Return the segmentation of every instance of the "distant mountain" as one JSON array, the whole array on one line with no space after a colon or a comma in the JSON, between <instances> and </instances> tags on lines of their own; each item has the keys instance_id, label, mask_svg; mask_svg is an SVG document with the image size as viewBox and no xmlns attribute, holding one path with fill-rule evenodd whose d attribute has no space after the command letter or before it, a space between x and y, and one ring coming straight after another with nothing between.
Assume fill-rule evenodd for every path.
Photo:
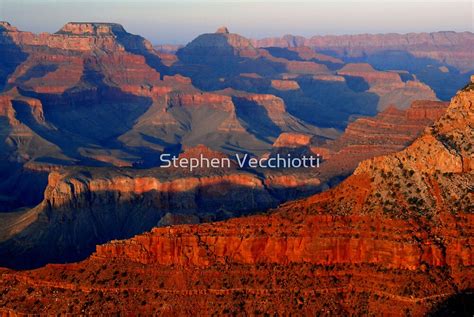
<instances>
[{"instance_id":1,"label":"distant mountain","mask_svg":"<svg viewBox=\"0 0 474 317\"><path fill-rule=\"evenodd\" d=\"M346 62L367 62L381 70L405 70L417 76L418 79L435 90L438 97L443 100L449 100L463 82L469 81L469 73L474 72L474 34L470 32L435 32L431 33L379 34L342 35L338 36L314 36L310 38L306 38L299 36L287 35L280 38L270 38L252 41L255 47L265 48L270 47L290 48L307 47L340 58ZM445 84L450 81L450 85Z\"/></svg>"},{"instance_id":2,"label":"distant mountain","mask_svg":"<svg viewBox=\"0 0 474 317\"><path fill-rule=\"evenodd\" d=\"M414 100L421 99L437 100L435 93L428 85L421 82L412 74L406 70L392 69L388 71L380 71L365 63L350 63L346 65L341 59L325 54L315 52L314 48L304 46L292 47L256 47L259 43L230 32L226 27L214 33L204 34L177 51L178 61L171 66L171 70L190 77L194 85L204 90L213 90L229 88L276 95L284 100L290 113L296 117L318 126L337 127L345 126L352 115L371 115L391 104L404 109ZM317 117L314 112L315 107L320 110ZM458 75L465 82L465 75ZM456 90L463 84L458 84Z\"/></svg>"},{"instance_id":3,"label":"distant mountain","mask_svg":"<svg viewBox=\"0 0 474 317\"><path fill-rule=\"evenodd\" d=\"M428 58L451 65L464 72L474 70L474 54L470 48L474 45L474 34L471 32L432 32L434 33L382 34L333 35L319 36L314 36L309 38L305 38L300 36L286 35L280 38L276 37L252 41L255 47L308 47L323 50L330 51L342 57L361 57L385 51L405 51L419 58Z\"/></svg>"}]
</instances>

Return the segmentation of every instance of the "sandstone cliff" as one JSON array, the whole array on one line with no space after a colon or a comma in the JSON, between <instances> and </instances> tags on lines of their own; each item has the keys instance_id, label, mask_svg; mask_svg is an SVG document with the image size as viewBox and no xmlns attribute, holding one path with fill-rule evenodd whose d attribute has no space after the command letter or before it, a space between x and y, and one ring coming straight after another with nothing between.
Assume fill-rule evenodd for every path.
<instances>
[{"instance_id":1,"label":"sandstone cliff","mask_svg":"<svg viewBox=\"0 0 474 317\"><path fill-rule=\"evenodd\" d=\"M474 69L472 50L468 49L474 44L474 35L470 32L457 33L453 32L436 32L434 33L385 34L370 34L329 36L315 36L308 38L289 35L281 38L270 38L252 41L256 47L300 47L304 46L314 48L321 50L331 50L343 55L357 57L366 54L388 50L406 50L418 57L427 57L442 61L446 61L450 64L456 66L465 71ZM451 45L455 45L454 50Z\"/></svg>"},{"instance_id":2,"label":"sandstone cliff","mask_svg":"<svg viewBox=\"0 0 474 317\"><path fill-rule=\"evenodd\" d=\"M362 162L351 177L335 188L309 198L282 205L268 215L255 216L210 224L158 228L129 240L113 241L97 247L96 253L86 261L77 264L50 266L34 271L20 272L2 271L2 283L4 312L56 312L61 311L93 313L102 312L130 312L130 306L143 313L185 314L189 313L222 314L245 312L257 314L302 312L313 315L325 311L339 315L362 314L422 315L436 312L453 294L460 296L474 286L473 223L473 148L474 92L468 87L453 99L445 114L407 149L394 154L375 158ZM37 302L19 301L18 296L24 290L35 294ZM68 306L66 298L75 300L78 305ZM392 109L386 116L398 115ZM51 294L59 300L50 301Z\"/></svg>"}]
</instances>

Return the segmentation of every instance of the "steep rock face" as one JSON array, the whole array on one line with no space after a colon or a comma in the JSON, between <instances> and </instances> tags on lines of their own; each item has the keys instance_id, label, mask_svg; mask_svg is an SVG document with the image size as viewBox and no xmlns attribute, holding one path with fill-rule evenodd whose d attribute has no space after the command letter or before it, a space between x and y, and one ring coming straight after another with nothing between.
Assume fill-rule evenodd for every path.
<instances>
[{"instance_id":1,"label":"steep rock face","mask_svg":"<svg viewBox=\"0 0 474 317\"><path fill-rule=\"evenodd\" d=\"M92 195L110 192L111 193L121 193L121 200L127 200L133 197L138 198L142 194L151 192L170 200L173 200L172 194L185 193L190 199L189 201L182 198L174 203L167 203L162 201L157 197L151 200L157 209L162 208L167 205L182 205L179 209L186 210L197 210L196 206L192 206L195 202L192 201L198 197L204 198L206 189L219 197L232 190L227 186L234 187L235 191L240 187L247 187L256 191L263 190L262 184L258 179L251 175L241 174L233 174L220 176L200 177L185 177L167 181L161 181L157 178L153 177L138 177L132 178L119 176L107 179L93 179L69 178L54 172L49 175L49 183L45 193L45 203L51 208L65 209L66 210L70 207L81 207L93 203L83 198L87 195ZM211 186L217 186L213 190L210 189ZM186 155L180 157L182 160ZM235 204L235 201L229 205Z\"/></svg>"},{"instance_id":2,"label":"steep rock face","mask_svg":"<svg viewBox=\"0 0 474 317\"><path fill-rule=\"evenodd\" d=\"M474 43L474 36L472 32L436 32L434 33L383 34L371 34L328 36L315 36L307 39L299 37L288 36L277 39L268 39L253 41L255 47L279 46L281 50L292 50L296 48L309 47L316 51L332 55L346 62L366 62L380 70L403 70L407 72L403 77L404 81L413 79L412 75L416 75L417 80L429 85L435 92L437 97L447 102L469 78L469 73L474 68L472 47ZM341 64L333 63L331 67L340 68Z\"/></svg>"},{"instance_id":3,"label":"steep rock face","mask_svg":"<svg viewBox=\"0 0 474 317\"><path fill-rule=\"evenodd\" d=\"M324 65L311 62L310 62L288 61L287 66L286 65L288 72L299 74L314 74L325 73L329 72L328 68Z\"/></svg>"},{"instance_id":4,"label":"steep rock face","mask_svg":"<svg viewBox=\"0 0 474 317\"><path fill-rule=\"evenodd\" d=\"M204 313L260 312L281 313L304 312L312 315L325 309L343 315L372 313L421 316L437 310L451 295L462 294L474 286L473 224L472 167L473 147L474 91L467 89L453 99L445 115L410 146L401 152L364 161L351 177L335 188L315 196L283 205L268 215L255 216L210 224L158 228L129 240L113 241L97 247L95 255L78 264L51 266L28 272L3 271L1 286L3 290L2 304L16 312L59 311L66 309L66 298L89 304L81 307L85 312L124 311L132 307L144 312L163 312L163 299L169 305L165 310L172 314L191 312ZM42 306L31 302L15 300L19 293L29 287L35 291ZM64 290L56 294L58 301L50 302L48 296L53 288ZM133 298L128 291L132 290L141 297ZM106 301L123 304L110 305Z\"/></svg>"},{"instance_id":5,"label":"steep rock face","mask_svg":"<svg viewBox=\"0 0 474 317\"><path fill-rule=\"evenodd\" d=\"M342 105L357 114L370 101L352 102L352 97L372 94L364 92L356 93L343 78L328 71L342 66L337 61L304 51L293 59L274 56L266 50L252 49L246 39L224 32L227 43L224 48L233 47L215 69L226 71L215 79L227 88L230 81L226 74L230 56L236 56L236 68L229 71L230 75L252 74L244 79L251 81L248 86L239 82L244 91L203 92L192 86L196 79L179 75L180 62L168 55L168 62L177 68L168 69L162 65L163 55L156 53L143 38L126 33L122 28L114 24L70 23L56 34L33 34L19 31L8 25L2 25L0 66L7 66L0 119L7 124L2 126L1 171L7 174L0 182L0 201L4 211L27 207L1 216L2 232L1 258L7 265L38 265L47 261L66 261L81 258L89 254L95 245L116 238L126 238L158 225L217 220L267 209L282 201L320 190L328 179L314 171L290 171L278 174L256 171L249 173L232 171L227 175L205 171L198 175L177 171L169 174L153 170L159 163L159 155L163 152L177 153L180 147L192 147L205 142L207 147L228 153L249 153L259 156L270 151L275 140L283 131L333 139L339 133L333 129L318 129L310 119L315 116L320 117L335 104ZM299 86L305 77L334 76L343 80L330 80L310 97L308 86L293 90L281 91L271 87L271 80L292 80ZM213 78L212 70L191 66L205 78ZM373 147L367 146L367 156L377 153ZM38 207L30 208L40 202L46 187L46 197ZM344 111L334 113L341 123ZM51 173L49 187L44 179L47 173ZM208 51L211 60L215 60L212 47ZM297 109L306 107L307 112L298 113ZM333 103L324 104L323 99L331 99Z\"/></svg>"},{"instance_id":6,"label":"steep rock face","mask_svg":"<svg viewBox=\"0 0 474 317\"><path fill-rule=\"evenodd\" d=\"M54 171L50 173L43 201L36 207L25 211L31 221L26 227L22 225L23 213L14 213L8 220L10 234L3 236L0 245L0 253L4 255L14 252L17 257L9 259L3 256L2 265L20 267L31 267L50 262L60 262L80 259L88 255L96 244L117 238L125 238L148 230L157 225L167 213L174 213L186 223L186 219L196 219L202 222L223 219L275 206L282 200L272 194L272 189L264 183L262 179L255 175L230 169L218 173L214 170L195 169L193 173L186 172L181 169L158 169L152 176L149 171L138 175L129 174L107 170L98 170L89 175L92 171L80 171L76 172ZM168 179L171 173L175 178ZM47 248L54 245L52 250Z\"/></svg>"},{"instance_id":7,"label":"steep rock face","mask_svg":"<svg viewBox=\"0 0 474 317\"><path fill-rule=\"evenodd\" d=\"M312 152L321 154L325 162L322 167L322 172L332 175L343 174L348 174L352 172L360 161L374 156L383 155L401 150L411 142L428 126L438 119L445 113L448 103L444 102L428 101L414 101L408 109L404 110L400 110L392 106L389 107L372 118L360 118L349 124L343 135L336 140L326 142L321 145L312 145Z\"/></svg>"},{"instance_id":8,"label":"steep rock face","mask_svg":"<svg viewBox=\"0 0 474 317\"><path fill-rule=\"evenodd\" d=\"M228 112L231 112L235 110L231 97L217 94L206 93L190 94L177 93L173 94L170 94L168 101L170 107L176 106L187 107L200 107L205 106L217 109Z\"/></svg>"},{"instance_id":9,"label":"steep rock face","mask_svg":"<svg viewBox=\"0 0 474 317\"><path fill-rule=\"evenodd\" d=\"M469 187L473 180L472 163L474 137L472 133L474 93L469 91L460 93L452 102L446 114L430 129L412 145L405 150L396 154L365 161L342 186L304 201L288 204L268 218L253 217L246 219L229 221L225 224L159 229L130 241L118 241L97 248L96 257L113 257L129 259L133 262L206 266L227 263L253 264L260 263L276 263L280 264L306 262L327 265L339 263L370 263L391 269L418 270L424 265L431 267L445 266L453 269L458 285L465 287L474 283L470 273L474 264L472 251L472 197L469 193ZM276 225L297 219L303 223L294 229L289 225ZM354 189L353 195L340 199L349 187ZM354 230L348 237L344 235L348 227ZM411 222L419 217L416 230ZM385 196L395 190L395 196ZM391 228L395 228L396 234L390 234ZM394 202L382 201L388 197ZM336 236L344 239L338 242ZM388 181L383 177L388 173ZM359 238L355 232L360 232Z\"/></svg>"},{"instance_id":10,"label":"steep rock face","mask_svg":"<svg viewBox=\"0 0 474 317\"><path fill-rule=\"evenodd\" d=\"M112 36L118 33L124 33L125 31L123 27L119 24L111 23L84 23L70 22L63 26L57 33L62 34L74 35L83 36L89 35L94 36Z\"/></svg>"},{"instance_id":11,"label":"steep rock face","mask_svg":"<svg viewBox=\"0 0 474 317\"><path fill-rule=\"evenodd\" d=\"M360 78L368 84L369 88L367 91L377 94L380 98L378 105L379 110L385 109L388 105L393 104L402 109L408 107L412 101L424 99L429 100L437 100L435 93L430 87L416 80L402 81L400 74L393 72L384 72L375 70L371 65L363 63L358 64L347 64L336 73L341 76L345 76L346 80L350 80L352 78Z\"/></svg>"},{"instance_id":12,"label":"steep rock face","mask_svg":"<svg viewBox=\"0 0 474 317\"><path fill-rule=\"evenodd\" d=\"M419 100L412 102L410 107L406 111L406 118L409 120L430 120L435 121L439 119L446 111L447 103L443 102L432 102Z\"/></svg>"},{"instance_id":13,"label":"steep rock face","mask_svg":"<svg viewBox=\"0 0 474 317\"><path fill-rule=\"evenodd\" d=\"M323 73L327 73L330 71L326 65L322 64L320 60L311 60L309 61L302 58L297 59L293 59L292 56L286 56L284 53L283 56L274 56L271 51L265 50L260 50L259 52L260 56L270 61L284 65L287 72L296 75L307 75Z\"/></svg>"},{"instance_id":14,"label":"steep rock face","mask_svg":"<svg viewBox=\"0 0 474 317\"><path fill-rule=\"evenodd\" d=\"M275 147L285 147L290 148L308 146L311 144L311 136L303 134L291 133L282 133L277 139L273 145Z\"/></svg>"},{"instance_id":15,"label":"steep rock face","mask_svg":"<svg viewBox=\"0 0 474 317\"><path fill-rule=\"evenodd\" d=\"M256 47L297 47L304 46L329 51L335 51L341 56L348 56L355 57L376 52L391 50L406 50L416 56L432 58L436 60L444 61L461 69L467 71L474 69L473 61L474 57L471 48L474 42L474 35L470 32L454 33L456 32L437 32L433 33L386 34L373 35L369 34L353 35L329 36L315 36L310 38L306 38L293 36L287 36L283 38L272 38L252 41Z\"/></svg>"},{"instance_id":16,"label":"steep rock face","mask_svg":"<svg viewBox=\"0 0 474 317\"><path fill-rule=\"evenodd\" d=\"M51 94L60 94L73 87L79 83L84 71L84 63L82 58L75 56L69 56L61 54L53 54L49 53L45 54L40 53L36 54L30 54L27 60L18 67L8 80L8 84L12 85L20 85L25 89L34 91L38 93Z\"/></svg>"},{"instance_id":17,"label":"steep rock face","mask_svg":"<svg viewBox=\"0 0 474 317\"><path fill-rule=\"evenodd\" d=\"M360 57L343 56L337 58L317 52L318 48L306 46L289 46L256 48L258 43L231 33L219 32L200 36L177 52L178 60L172 67L173 71L185 74L192 79L193 84L201 89L209 91L232 89L257 93L272 93L283 99L290 114L300 120L319 126L345 128L352 115L374 115L392 104L401 109L407 108L413 100L448 100L465 81L465 75L447 66L448 72L439 78L437 62L433 65L425 59L411 61L406 50L401 51L403 56L394 56L387 60L383 57L368 57L364 55ZM275 137L275 133L265 133ZM456 80L462 80L459 85ZM235 41L230 40L235 37Z\"/></svg>"},{"instance_id":18,"label":"steep rock face","mask_svg":"<svg viewBox=\"0 0 474 317\"><path fill-rule=\"evenodd\" d=\"M278 125L282 125L285 123L284 120L285 115L287 115L286 107L283 100L277 96L266 94L251 94L243 98L255 103L263 108L266 112L268 116L274 123Z\"/></svg>"},{"instance_id":19,"label":"steep rock face","mask_svg":"<svg viewBox=\"0 0 474 317\"><path fill-rule=\"evenodd\" d=\"M322 74L313 75L313 79L323 81L341 82L345 82L345 78L343 76Z\"/></svg>"},{"instance_id":20,"label":"steep rock face","mask_svg":"<svg viewBox=\"0 0 474 317\"><path fill-rule=\"evenodd\" d=\"M299 57L305 60L317 60L321 62L327 62L335 64L343 64L343 61L337 58L327 55L315 52L314 50L309 47L303 46L299 46L301 47L290 47L289 50L295 52L297 52Z\"/></svg>"},{"instance_id":21,"label":"steep rock face","mask_svg":"<svg viewBox=\"0 0 474 317\"><path fill-rule=\"evenodd\" d=\"M300 88L297 82L292 80L272 80L271 83L272 87L279 90L285 91L292 90L296 90L300 89Z\"/></svg>"},{"instance_id":22,"label":"steep rock face","mask_svg":"<svg viewBox=\"0 0 474 317\"><path fill-rule=\"evenodd\" d=\"M256 57L260 54L257 49L253 47L252 43L244 37L234 33L230 33L227 28L220 28L214 33L204 34L199 36L185 47L179 50L178 53L179 58L186 61L197 61L204 62L209 58L211 54L219 61L219 57L235 55L245 57Z\"/></svg>"},{"instance_id":23,"label":"steep rock face","mask_svg":"<svg viewBox=\"0 0 474 317\"><path fill-rule=\"evenodd\" d=\"M152 45L142 37L128 34L121 25L113 23L93 23L71 22L65 25L55 34L42 33L37 35L29 32L22 32L15 28L6 28L7 35L17 44L23 46L45 46L49 48L76 51L91 51L98 48L109 51L119 51L127 49L139 48L152 49Z\"/></svg>"},{"instance_id":24,"label":"steep rock face","mask_svg":"<svg viewBox=\"0 0 474 317\"><path fill-rule=\"evenodd\" d=\"M442 247L430 242L421 246L414 242L413 232L406 223L400 222L396 226L390 221L381 219L376 229L372 228L375 220L368 217L348 217L342 218L331 216L307 216L299 230L269 229L259 232L268 220L264 218L254 217L248 221L234 221L216 228L212 225L207 225L154 229L148 234L138 236L130 240L116 241L99 246L93 257L104 258L121 258L144 264L178 265L189 266L209 266L228 262L243 264L271 263L276 264L299 263L309 263L326 265L367 263L379 265L392 269L417 270L423 262L430 266L473 266L474 262L469 252L469 245L463 245L464 239L459 239L454 236L448 238L451 243L444 256ZM275 224L286 223L276 217L268 223ZM466 217L467 226L472 226L473 217ZM396 232L404 232L395 240ZM446 221L458 222L453 218L447 218ZM205 246L211 246L213 251L207 251ZM347 224L351 225L350 229L353 233L348 232Z\"/></svg>"},{"instance_id":25,"label":"steep rock face","mask_svg":"<svg viewBox=\"0 0 474 317\"><path fill-rule=\"evenodd\" d=\"M179 157L182 158L196 158L200 156L201 155L206 158L222 158L227 157L226 155L220 152L216 151L214 151L208 147L202 144L200 144L194 147L186 147L184 148L182 153L180 153Z\"/></svg>"},{"instance_id":26,"label":"steep rock face","mask_svg":"<svg viewBox=\"0 0 474 317\"><path fill-rule=\"evenodd\" d=\"M338 70L338 75L345 75L357 77L361 77L365 79L370 86L379 84L388 83L395 85L399 85L402 84L402 80L398 74L393 72L383 72L377 71L370 65L366 63L354 64L351 63L344 66L342 69Z\"/></svg>"},{"instance_id":27,"label":"steep rock face","mask_svg":"<svg viewBox=\"0 0 474 317\"><path fill-rule=\"evenodd\" d=\"M91 74L91 69L104 75L107 83L121 86L126 91L137 91L141 85L159 85L160 74L156 69L165 70L166 68L161 62L160 54L154 51L150 43L140 36L127 33L121 25L112 23L77 23L73 22L65 24L62 29L54 34L45 33L37 34L19 31L15 28L4 28L2 34L2 41L10 41L27 54L28 58L15 72L9 79L8 84L21 86L25 89L35 91L39 93L58 94L79 85L82 80L95 84L102 79L95 74Z\"/></svg>"},{"instance_id":28,"label":"steep rock face","mask_svg":"<svg viewBox=\"0 0 474 317\"><path fill-rule=\"evenodd\" d=\"M15 113L13 108L12 103L11 97L7 96L0 96L0 115L7 118L9 122L10 125L14 125L18 123L17 122L15 118Z\"/></svg>"}]
</instances>

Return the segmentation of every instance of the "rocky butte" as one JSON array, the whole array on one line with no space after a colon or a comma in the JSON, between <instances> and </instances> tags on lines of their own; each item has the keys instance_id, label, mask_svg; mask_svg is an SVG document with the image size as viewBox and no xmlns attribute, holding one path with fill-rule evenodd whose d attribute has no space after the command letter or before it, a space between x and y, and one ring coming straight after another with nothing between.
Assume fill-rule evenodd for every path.
<instances>
[{"instance_id":1,"label":"rocky butte","mask_svg":"<svg viewBox=\"0 0 474 317\"><path fill-rule=\"evenodd\" d=\"M19 272L3 269L0 284L2 310L4 315L35 313L93 314L104 313L133 313L174 315L197 314L302 314L314 315L324 313L339 315L411 315L415 316L458 314L465 308L452 303L467 303L474 284L473 230L474 226L472 185L474 181L474 91L472 83L456 95L443 115L408 147L400 152L363 161L351 176L338 186L323 193L282 205L269 213L202 225L186 225L157 228L128 240L113 241L97 246L96 252L85 261L73 264L51 265L35 270Z\"/></svg>"},{"instance_id":2,"label":"rocky butte","mask_svg":"<svg viewBox=\"0 0 474 317\"><path fill-rule=\"evenodd\" d=\"M410 101L422 98L437 99L430 87L410 70L382 67L374 61L351 60L343 56L336 58L307 46L289 47L261 47L251 40L222 28L215 33L203 34L173 54L156 51L144 37L128 33L119 23L69 22L54 34L24 32L2 21L0 29L0 266L22 269L82 260L94 252L97 245L116 239L127 239L158 226L216 221L265 211L286 201L309 196L329 188L351 174L361 160L402 150L421 134L424 128L440 117L446 104L433 101ZM260 169L202 169L191 172L178 168L167 170L159 169L162 152L186 158L201 154L223 158L248 153L258 158L269 158L289 153L296 156L322 154L324 161L319 169L264 170ZM443 63L443 86L460 87L453 78L464 78L449 64Z\"/></svg>"},{"instance_id":3,"label":"rocky butte","mask_svg":"<svg viewBox=\"0 0 474 317\"><path fill-rule=\"evenodd\" d=\"M327 189L351 174L361 160L401 150L443 113L445 104L432 101L414 102L409 108L410 100L424 97L436 99L431 90L408 71L381 70L369 63L348 62L305 47L258 47L250 40L223 28L214 33L201 35L173 55L157 52L145 38L129 33L120 25L114 23L70 22L53 34L23 32L7 23L0 23L0 81L0 210L0 266L31 268L54 262L61 263L82 260L94 251L96 245L115 239L126 239L161 225L217 221L267 210L285 201L308 196ZM320 169L286 169L281 171L257 169L197 170L190 173L182 169L161 170L159 156L163 153L172 153L184 158L202 154L225 158L240 153L262 158L290 153L296 156L322 154L324 161ZM373 118L378 111L377 106L382 103L388 107Z\"/></svg>"}]
</instances>

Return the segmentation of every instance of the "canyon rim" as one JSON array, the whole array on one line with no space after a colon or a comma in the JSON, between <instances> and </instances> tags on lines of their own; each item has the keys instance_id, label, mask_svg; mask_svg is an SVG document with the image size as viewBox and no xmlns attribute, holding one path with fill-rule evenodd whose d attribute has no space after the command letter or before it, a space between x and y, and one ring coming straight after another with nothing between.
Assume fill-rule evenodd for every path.
<instances>
[{"instance_id":1,"label":"canyon rim","mask_svg":"<svg viewBox=\"0 0 474 317\"><path fill-rule=\"evenodd\" d=\"M21 11L16 2L7 0L0 7L0 53L0 316L95 315L194 316L468 316L474 315L474 33L466 2L407 3L337 1L329 6L319 1L275 2L190 1L179 4L160 1L139 2L126 1L53 2L25 0Z\"/></svg>"}]
</instances>

